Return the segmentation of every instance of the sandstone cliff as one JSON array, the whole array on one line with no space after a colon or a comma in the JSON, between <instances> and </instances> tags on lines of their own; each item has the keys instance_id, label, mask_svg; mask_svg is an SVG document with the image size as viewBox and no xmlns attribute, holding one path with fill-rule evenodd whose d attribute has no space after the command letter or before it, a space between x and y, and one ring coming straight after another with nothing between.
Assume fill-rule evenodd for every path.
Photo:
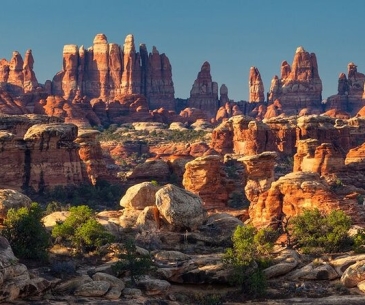
<instances>
[{"instance_id":1,"label":"sandstone cliff","mask_svg":"<svg viewBox=\"0 0 365 305\"><path fill-rule=\"evenodd\" d=\"M77 185L84 182L95 183L97 179L104 179L108 176L103 162L99 143L95 141L95 132L82 131L78 137L78 127L73 124L66 124L54 117L31 115L10 116L1 115L2 126L0 132L0 173L0 187L21 190L31 189L39 191L59 185Z\"/></svg>"}]
</instances>

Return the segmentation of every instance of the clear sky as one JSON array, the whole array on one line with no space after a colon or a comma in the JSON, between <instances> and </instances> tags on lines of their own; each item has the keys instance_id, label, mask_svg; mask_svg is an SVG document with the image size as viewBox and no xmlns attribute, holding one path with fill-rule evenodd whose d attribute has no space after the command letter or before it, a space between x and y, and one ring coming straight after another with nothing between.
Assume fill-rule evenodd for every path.
<instances>
[{"instance_id":1,"label":"clear sky","mask_svg":"<svg viewBox=\"0 0 365 305\"><path fill-rule=\"evenodd\" d=\"M96 33L105 33L109 41L122 45L127 34L134 34L137 48L140 43L146 43L149 52L154 44L161 53L166 53L171 62L176 97L187 98L193 83L204 61L210 62L213 80L228 87L230 98L235 100L248 99L248 76L250 67L255 66L259 69L267 93L273 76L280 73L281 61L286 60L291 64L297 47L302 46L309 52L316 52L320 76L323 82L323 98L336 93L339 72L347 72L347 64L352 61L358 66L358 71L365 73L365 45L364 32L365 0L309 0L305 1L285 0L115 0L108 1L56 0L2 0L1 5L0 32L0 57L10 60L12 51L17 50L24 56L26 49L32 49L35 62L34 69L39 82L51 79L62 68L62 50L64 44L75 44L90 47Z\"/></svg>"}]
</instances>

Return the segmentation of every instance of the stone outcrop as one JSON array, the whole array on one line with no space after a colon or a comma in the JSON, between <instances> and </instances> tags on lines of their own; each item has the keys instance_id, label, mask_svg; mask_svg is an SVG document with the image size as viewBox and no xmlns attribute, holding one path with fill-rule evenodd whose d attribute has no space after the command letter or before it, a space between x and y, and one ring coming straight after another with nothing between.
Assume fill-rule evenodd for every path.
<instances>
[{"instance_id":1,"label":"stone outcrop","mask_svg":"<svg viewBox=\"0 0 365 305\"><path fill-rule=\"evenodd\" d=\"M213 130L210 146L216 151L223 154L230 153L249 155L253 155L261 153L265 151L276 151L281 155L292 156L297 152L296 143L299 140L313 139L318 140L318 145L325 143L331 144L336 151L341 153L343 158L351 148L357 147L361 143L365 141L365 122L363 118L359 117L354 117L347 120L334 118L327 116L310 115L301 117L276 117L262 121L257 121L248 116L237 115L222 123Z\"/></svg>"},{"instance_id":2,"label":"stone outcrop","mask_svg":"<svg viewBox=\"0 0 365 305\"><path fill-rule=\"evenodd\" d=\"M258 155L250 156L245 156L237 161L243 162L247 176L247 182L245 186L245 192L247 199L251 202L251 206L252 205L257 202L260 195L268 190L274 181L274 166L276 162L277 156L276 152L264 152Z\"/></svg>"},{"instance_id":3,"label":"stone outcrop","mask_svg":"<svg viewBox=\"0 0 365 305\"><path fill-rule=\"evenodd\" d=\"M172 79L171 66L169 60L165 54L160 54L154 46L151 54L148 54L145 44L140 46L139 52L136 52L133 35L127 35L122 49L116 43L108 43L107 38L104 34L97 34L94 39L92 47L86 49L82 46L72 45L65 45L63 51L63 67L61 71L54 76L52 83L52 94L61 96L69 100L73 100L76 95L84 96L85 95L90 98L100 98L104 103L114 100L120 100L121 97L136 94L141 94L145 96L149 104L149 107L153 109L162 107L173 110L175 108L174 99L174 89Z\"/></svg>"},{"instance_id":4,"label":"stone outcrop","mask_svg":"<svg viewBox=\"0 0 365 305\"><path fill-rule=\"evenodd\" d=\"M24 264L20 263L14 254L8 241L2 236L0 236L0 267L1 265L0 274L0 302L6 302L8 301L12 303L19 298L25 298L34 295L41 294L44 290L49 289L52 283L44 278L32 275Z\"/></svg>"},{"instance_id":5,"label":"stone outcrop","mask_svg":"<svg viewBox=\"0 0 365 305\"><path fill-rule=\"evenodd\" d=\"M0 133L0 161L2 165L0 169L0 187L18 190L31 188L37 191L49 187L60 185L79 184L83 182L91 182L95 183L97 179L105 179L109 177L102 159L102 154L99 143L95 138L99 131L80 131L79 138L77 125L61 123L58 118L38 115L18 116L1 116L3 129Z\"/></svg>"},{"instance_id":6,"label":"stone outcrop","mask_svg":"<svg viewBox=\"0 0 365 305\"><path fill-rule=\"evenodd\" d=\"M203 201L204 208L209 209L226 207L228 199L229 192L227 185L226 175L224 171L220 156L210 155L211 156L199 157L189 162L185 166L185 171L182 182L185 189L199 196Z\"/></svg>"},{"instance_id":7,"label":"stone outcrop","mask_svg":"<svg viewBox=\"0 0 365 305\"><path fill-rule=\"evenodd\" d=\"M194 83L190 92L190 97L188 101L189 107L203 110L209 118L215 118L216 113L219 107L218 90L218 84L212 81L212 77L210 71L210 65L208 62L204 62L198 75Z\"/></svg>"},{"instance_id":8,"label":"stone outcrop","mask_svg":"<svg viewBox=\"0 0 365 305\"><path fill-rule=\"evenodd\" d=\"M251 67L250 69L249 78L249 101L250 103L257 102L264 102L265 99L264 88L263 84L259 70L255 67Z\"/></svg>"},{"instance_id":9,"label":"stone outcrop","mask_svg":"<svg viewBox=\"0 0 365 305\"><path fill-rule=\"evenodd\" d=\"M295 54L293 62L291 66L285 61L282 62L281 67L281 74L280 78L276 76L273 78L268 96L268 101L272 103L277 99L279 100L285 114L290 115L297 114L304 108L314 108L321 109L322 93L322 83L318 71L318 66L316 56L314 53L308 53L302 47L298 47Z\"/></svg>"},{"instance_id":10,"label":"stone outcrop","mask_svg":"<svg viewBox=\"0 0 365 305\"><path fill-rule=\"evenodd\" d=\"M342 170L344 166L344 158L342 152L335 148L332 144L328 143L323 143L319 145L318 140L314 139L308 139L304 140L297 140L297 152L294 156L294 166L293 171L305 171L318 173L321 176L332 173L336 173Z\"/></svg>"}]
</instances>

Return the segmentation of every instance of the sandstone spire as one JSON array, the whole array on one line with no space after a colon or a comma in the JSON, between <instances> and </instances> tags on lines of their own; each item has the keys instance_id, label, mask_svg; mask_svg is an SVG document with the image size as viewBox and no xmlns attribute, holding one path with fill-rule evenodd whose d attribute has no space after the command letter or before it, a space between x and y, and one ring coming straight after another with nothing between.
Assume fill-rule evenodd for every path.
<instances>
[{"instance_id":1,"label":"sandstone spire","mask_svg":"<svg viewBox=\"0 0 365 305\"><path fill-rule=\"evenodd\" d=\"M304 108L311 108L319 110L321 109L322 94L322 82L319 76L318 67L316 56L314 53L309 53L302 47L297 47L291 67L285 60L281 63L281 78L276 77L272 80L269 95L269 102L273 102L278 99L283 108L284 113L288 115L297 114Z\"/></svg>"},{"instance_id":2,"label":"sandstone spire","mask_svg":"<svg viewBox=\"0 0 365 305\"><path fill-rule=\"evenodd\" d=\"M188 103L189 107L196 108L203 110L212 118L214 117L218 109L219 104L218 99L218 84L212 81L210 70L210 66L209 62L204 62L198 75L194 83L190 92L190 97Z\"/></svg>"},{"instance_id":3,"label":"sandstone spire","mask_svg":"<svg viewBox=\"0 0 365 305\"><path fill-rule=\"evenodd\" d=\"M35 75L34 70L33 72L34 59L32 55L32 51L30 49L26 51L23 67L24 83L24 93L29 92L36 88L38 86L38 82Z\"/></svg>"},{"instance_id":4,"label":"sandstone spire","mask_svg":"<svg viewBox=\"0 0 365 305\"><path fill-rule=\"evenodd\" d=\"M265 99L264 94L264 88L263 84L259 70L255 67L251 67L250 69L249 80L249 101L250 103L255 102L264 102Z\"/></svg>"}]
</instances>

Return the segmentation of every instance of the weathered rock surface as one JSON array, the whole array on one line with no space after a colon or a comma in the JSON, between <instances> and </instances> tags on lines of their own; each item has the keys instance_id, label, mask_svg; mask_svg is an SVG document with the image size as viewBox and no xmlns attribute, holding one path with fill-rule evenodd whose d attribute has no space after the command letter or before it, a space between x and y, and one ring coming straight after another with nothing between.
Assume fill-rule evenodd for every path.
<instances>
[{"instance_id":1,"label":"weathered rock surface","mask_svg":"<svg viewBox=\"0 0 365 305\"><path fill-rule=\"evenodd\" d=\"M7 212L11 209L17 209L23 207L29 207L32 201L29 197L17 191L10 189L0 189L0 222L4 220L6 218Z\"/></svg>"},{"instance_id":2,"label":"weathered rock surface","mask_svg":"<svg viewBox=\"0 0 365 305\"><path fill-rule=\"evenodd\" d=\"M255 197L252 196L251 203L249 210L250 218L255 226L261 226L274 225L278 224L281 219L284 215L287 217L299 215L305 209L312 209L317 208L321 211L327 213L335 209L340 209L340 201L330 189L328 184L319 177L318 173L302 172L294 172L286 175L271 183L271 186L262 192L258 192L254 193Z\"/></svg>"},{"instance_id":3,"label":"weathered rock surface","mask_svg":"<svg viewBox=\"0 0 365 305\"><path fill-rule=\"evenodd\" d=\"M80 184L82 182L90 182L95 183L97 179L108 179L109 175L106 169L99 143L96 139L97 131L80 131L79 136L77 126L73 124L63 124L57 118L38 115L28 115L26 116L2 116L2 125L3 131L0 131L0 159L2 165L0 169L0 186L17 190L31 188L37 191L60 185Z\"/></svg>"},{"instance_id":4,"label":"weathered rock surface","mask_svg":"<svg viewBox=\"0 0 365 305\"><path fill-rule=\"evenodd\" d=\"M342 274L341 279L341 283L347 287L350 288L354 287L361 282L365 280L365 261L361 260L352 265L346 269L346 271Z\"/></svg>"},{"instance_id":5,"label":"weathered rock surface","mask_svg":"<svg viewBox=\"0 0 365 305\"><path fill-rule=\"evenodd\" d=\"M155 196L156 192L160 189L160 187L150 182L143 182L130 187L120 201L120 205L125 208L132 208L142 210L146 207L155 205Z\"/></svg>"},{"instance_id":6,"label":"weathered rock surface","mask_svg":"<svg viewBox=\"0 0 365 305\"><path fill-rule=\"evenodd\" d=\"M189 162L185 166L185 172L183 178L183 185L185 189L199 196L203 201L204 208L209 209L225 207L227 203L229 192L227 185L226 175L223 169L223 165L221 162L221 156L212 155L210 156L199 157Z\"/></svg>"},{"instance_id":7,"label":"weathered rock surface","mask_svg":"<svg viewBox=\"0 0 365 305\"><path fill-rule=\"evenodd\" d=\"M197 229L205 221L206 217L203 207L203 203L200 197L192 193L171 184L167 184L156 193L156 205L163 219L177 228L185 228L193 230Z\"/></svg>"}]
</instances>

